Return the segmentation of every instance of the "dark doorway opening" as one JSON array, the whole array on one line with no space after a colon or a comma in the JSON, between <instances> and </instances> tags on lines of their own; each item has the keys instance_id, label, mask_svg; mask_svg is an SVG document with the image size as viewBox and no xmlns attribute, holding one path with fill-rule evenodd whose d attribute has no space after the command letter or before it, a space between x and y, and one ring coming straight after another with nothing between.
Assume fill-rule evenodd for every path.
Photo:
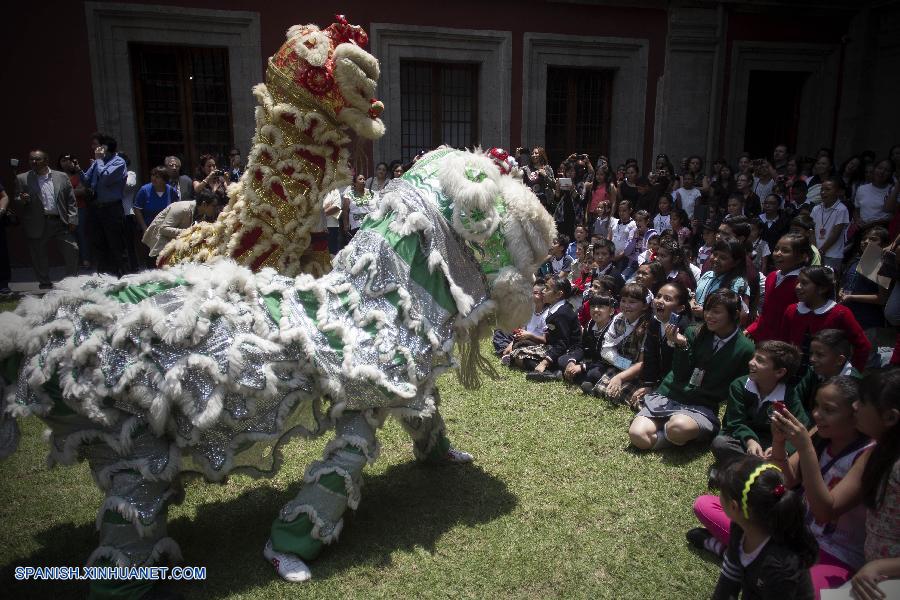
<instances>
[{"instance_id":1,"label":"dark doorway opening","mask_svg":"<svg viewBox=\"0 0 900 600\"><path fill-rule=\"evenodd\" d=\"M802 104L801 102L803 89L809 74L808 72L754 70L750 72L744 147L754 158L769 157L777 144L783 143L787 144L789 152L796 152L798 128Z\"/></svg>"},{"instance_id":2,"label":"dark doorway opening","mask_svg":"<svg viewBox=\"0 0 900 600\"><path fill-rule=\"evenodd\" d=\"M228 153L233 145L228 59L228 48L195 47L130 44L130 54L137 121L140 168L144 180L149 180L149 169L162 164L165 156L174 155L182 159L182 173L193 176L201 155L208 153L215 155L217 164L227 164Z\"/></svg>"},{"instance_id":3,"label":"dark doorway opening","mask_svg":"<svg viewBox=\"0 0 900 600\"><path fill-rule=\"evenodd\" d=\"M587 153L594 163L599 154L608 154L613 70L555 67L548 67L547 80L545 147L551 164L554 169L572 153Z\"/></svg>"}]
</instances>

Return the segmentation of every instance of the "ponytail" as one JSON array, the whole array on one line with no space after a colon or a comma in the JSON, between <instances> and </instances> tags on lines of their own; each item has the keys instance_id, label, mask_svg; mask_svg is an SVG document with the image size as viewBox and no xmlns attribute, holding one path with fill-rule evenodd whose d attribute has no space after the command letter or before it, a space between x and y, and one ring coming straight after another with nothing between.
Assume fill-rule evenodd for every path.
<instances>
[{"instance_id":1,"label":"ponytail","mask_svg":"<svg viewBox=\"0 0 900 600\"><path fill-rule=\"evenodd\" d=\"M720 483L722 491L728 499L738 502L747 521L767 531L776 543L788 548L797 555L804 569L812 566L818 558L819 549L817 541L805 523L806 509L802 493L786 489L783 475L780 469L753 456L747 456L730 464L722 474Z\"/></svg>"}]
</instances>

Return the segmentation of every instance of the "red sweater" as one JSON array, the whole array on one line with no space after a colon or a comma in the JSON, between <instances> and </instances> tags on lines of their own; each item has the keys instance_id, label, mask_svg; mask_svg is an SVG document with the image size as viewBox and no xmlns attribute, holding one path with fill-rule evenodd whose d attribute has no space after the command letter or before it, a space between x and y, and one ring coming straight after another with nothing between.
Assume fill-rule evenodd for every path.
<instances>
[{"instance_id":1,"label":"red sweater","mask_svg":"<svg viewBox=\"0 0 900 600\"><path fill-rule=\"evenodd\" d=\"M865 366L872 347L864 332L849 309L842 305L829 301L825 306L831 306L822 313L822 307L816 311L809 310L803 303L796 303L789 306L784 313L781 325L780 339L795 345L807 352L809 340L807 336L811 337L821 330L826 329L839 329L845 332L853 347L853 355L850 362L857 370L862 371Z\"/></svg>"},{"instance_id":2,"label":"red sweater","mask_svg":"<svg viewBox=\"0 0 900 600\"><path fill-rule=\"evenodd\" d=\"M748 335L757 343L768 340L780 339L780 334L783 316L789 306L797 302L796 291L796 285L798 277L798 271L792 271L783 278L780 284L776 285L778 271L773 271L766 277L765 290L765 297L762 311L756 320L747 329Z\"/></svg>"}]
</instances>

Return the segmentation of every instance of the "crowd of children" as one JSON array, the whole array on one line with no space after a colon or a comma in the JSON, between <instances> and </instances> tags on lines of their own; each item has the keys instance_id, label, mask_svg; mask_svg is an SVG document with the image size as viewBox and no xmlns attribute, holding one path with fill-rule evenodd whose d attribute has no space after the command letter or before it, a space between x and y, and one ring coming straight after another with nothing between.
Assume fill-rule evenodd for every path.
<instances>
[{"instance_id":1,"label":"crowd of children","mask_svg":"<svg viewBox=\"0 0 900 600\"><path fill-rule=\"evenodd\" d=\"M728 201L729 216L701 222L702 241L690 227L697 214L711 209L686 175L675 193L660 195L656 214L633 206L643 198L643 184L604 195L573 230L574 240L558 235L534 287L534 317L518 331L495 335L495 346L504 364L524 370L531 381L563 380L588 394L635 410L627 435L634 448L649 451L692 443L710 446L714 459L706 485L720 494L699 496L693 508L702 526L688 532L689 543L722 559L722 573L713 598L814 598L824 589L849 586L857 598L884 598L881 581L900 577L900 386L900 369L882 364L876 343L888 292L857 266L868 246L891 247L888 231L878 225L865 230L852 260L843 261L847 209L839 210L842 184L826 179L811 217L801 210L789 217L775 193L755 200L758 214L747 216L746 198L737 192Z\"/></svg>"}]
</instances>

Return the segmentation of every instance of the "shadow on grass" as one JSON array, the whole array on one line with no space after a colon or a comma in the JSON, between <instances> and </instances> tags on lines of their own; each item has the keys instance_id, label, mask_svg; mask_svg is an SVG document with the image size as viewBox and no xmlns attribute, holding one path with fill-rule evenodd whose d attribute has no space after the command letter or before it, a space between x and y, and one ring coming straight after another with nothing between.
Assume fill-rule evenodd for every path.
<instances>
[{"instance_id":1,"label":"shadow on grass","mask_svg":"<svg viewBox=\"0 0 900 600\"><path fill-rule=\"evenodd\" d=\"M663 463L674 466L684 466L704 457L709 453L709 446L697 443L690 443L684 446L672 446L659 450L641 450L627 442L621 449L627 453L636 456L642 456L652 452L659 454Z\"/></svg>"},{"instance_id":2,"label":"shadow on grass","mask_svg":"<svg viewBox=\"0 0 900 600\"><path fill-rule=\"evenodd\" d=\"M325 550L311 566L317 581L338 577L346 570L362 566L383 567L391 564L391 553L421 548L433 553L440 537L456 526L473 526L491 521L513 510L518 501L504 483L476 466L427 467L416 463L394 465L381 475L364 478L363 497L357 512L348 511L339 543ZM195 518L184 517L169 521L169 534L180 543L185 565L207 567L207 581L181 584L174 588L190 597L220 597L269 585L278 577L261 554L271 523L281 506L298 492L299 483L284 492L267 487L252 488L232 500L199 505ZM15 566L80 566L98 542L92 523L80 526L62 524L40 532L35 538L42 548L31 555L0 567L0 598L73 598L86 596L87 586L84 582L16 582L13 577ZM188 496L202 492L202 484L189 487Z\"/></svg>"}]
</instances>

